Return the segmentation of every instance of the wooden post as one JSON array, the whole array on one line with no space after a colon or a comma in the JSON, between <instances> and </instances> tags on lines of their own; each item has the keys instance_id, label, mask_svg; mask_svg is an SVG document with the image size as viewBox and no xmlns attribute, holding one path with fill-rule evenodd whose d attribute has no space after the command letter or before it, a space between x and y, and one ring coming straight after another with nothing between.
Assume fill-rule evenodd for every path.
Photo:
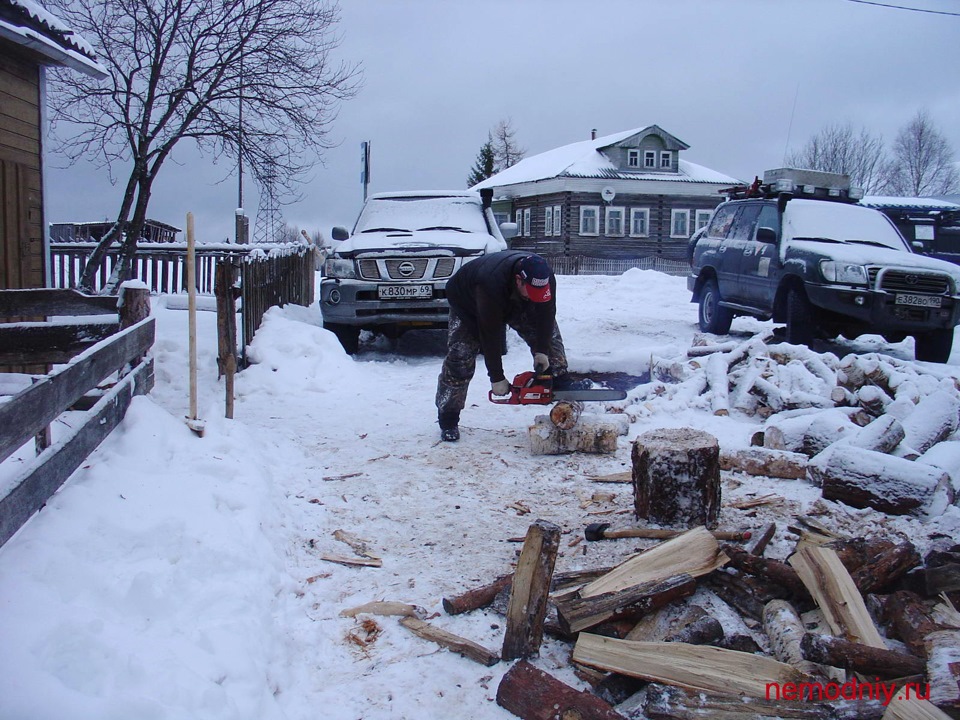
<instances>
[{"instance_id":1,"label":"wooden post","mask_svg":"<svg viewBox=\"0 0 960 720\"><path fill-rule=\"evenodd\" d=\"M640 435L634 443L632 453L635 511L637 517L666 525L705 526L712 529L717 526L721 498L719 452L719 444L715 437L702 431L686 428L653 430Z\"/></svg>"},{"instance_id":2,"label":"wooden post","mask_svg":"<svg viewBox=\"0 0 960 720\"><path fill-rule=\"evenodd\" d=\"M217 305L218 351L218 367L220 375L226 377L225 386L225 418L232 419L234 415L234 380L237 368L236 348L237 342L236 309L235 301L236 295L235 281L236 277L236 269L230 259L225 259L218 262L216 267L214 288Z\"/></svg>"},{"instance_id":3,"label":"wooden post","mask_svg":"<svg viewBox=\"0 0 960 720\"><path fill-rule=\"evenodd\" d=\"M538 653L543 634L543 623L546 613L550 585L559 545L560 529L557 525L539 519L529 527L514 576L507 613L506 628L501 657L506 660L529 657Z\"/></svg>"},{"instance_id":4,"label":"wooden post","mask_svg":"<svg viewBox=\"0 0 960 720\"><path fill-rule=\"evenodd\" d=\"M187 425L202 438L204 431L203 423L198 420L197 375L197 340L196 317L196 276L195 253L194 218L192 213L187 213L187 266L186 270L188 301L189 368L189 415L187 419Z\"/></svg>"},{"instance_id":5,"label":"wooden post","mask_svg":"<svg viewBox=\"0 0 960 720\"><path fill-rule=\"evenodd\" d=\"M118 309L121 331L150 316L150 290L146 287L128 287L125 282L119 289Z\"/></svg>"}]
</instances>

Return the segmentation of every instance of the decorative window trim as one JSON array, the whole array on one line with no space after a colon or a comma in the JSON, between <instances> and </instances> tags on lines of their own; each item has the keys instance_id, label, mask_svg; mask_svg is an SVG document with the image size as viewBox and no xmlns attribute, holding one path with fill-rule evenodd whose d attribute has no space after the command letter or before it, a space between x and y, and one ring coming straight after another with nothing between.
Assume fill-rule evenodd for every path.
<instances>
[{"instance_id":1,"label":"decorative window trim","mask_svg":"<svg viewBox=\"0 0 960 720\"><path fill-rule=\"evenodd\" d=\"M659 167L662 169L668 169L672 168L672 155L671 151L661 151L659 155Z\"/></svg>"},{"instance_id":2,"label":"decorative window trim","mask_svg":"<svg viewBox=\"0 0 960 720\"><path fill-rule=\"evenodd\" d=\"M630 211L630 237L648 237L650 230L650 208L632 208ZM643 233L638 233L634 232L634 218L638 215L642 215L645 217L644 226L647 230Z\"/></svg>"},{"instance_id":3,"label":"decorative window trim","mask_svg":"<svg viewBox=\"0 0 960 720\"><path fill-rule=\"evenodd\" d=\"M627 149L627 167L632 168L640 168L640 153L639 149Z\"/></svg>"},{"instance_id":4,"label":"decorative window trim","mask_svg":"<svg viewBox=\"0 0 960 720\"><path fill-rule=\"evenodd\" d=\"M625 234L625 228L624 226L626 213L625 212L625 208L621 206L611 206L606 208L605 213L605 235L609 237L623 237ZM610 219L612 213L619 213L620 228L619 232L611 232L610 227Z\"/></svg>"},{"instance_id":5,"label":"decorative window trim","mask_svg":"<svg viewBox=\"0 0 960 720\"><path fill-rule=\"evenodd\" d=\"M546 206L544 209L544 236L553 236L553 206Z\"/></svg>"},{"instance_id":6,"label":"decorative window trim","mask_svg":"<svg viewBox=\"0 0 960 720\"><path fill-rule=\"evenodd\" d=\"M690 209L673 209L671 212L670 237L673 238L690 238ZM678 217L685 217L684 221L686 229L686 233L676 233L676 226Z\"/></svg>"},{"instance_id":7,"label":"decorative window trim","mask_svg":"<svg viewBox=\"0 0 960 720\"><path fill-rule=\"evenodd\" d=\"M522 209L515 209L515 222L517 226L517 236L524 236L523 213Z\"/></svg>"},{"instance_id":8,"label":"decorative window trim","mask_svg":"<svg viewBox=\"0 0 960 720\"><path fill-rule=\"evenodd\" d=\"M579 236L599 236L599 206L581 206L579 209L579 216L580 220L579 227ZM585 218L585 213L588 211L592 211L594 228L593 231L585 231L585 226L584 222Z\"/></svg>"},{"instance_id":9,"label":"decorative window trim","mask_svg":"<svg viewBox=\"0 0 960 720\"><path fill-rule=\"evenodd\" d=\"M694 231L698 231L704 226L708 225L713 215L714 210L707 210L697 209L695 215Z\"/></svg>"},{"instance_id":10,"label":"decorative window trim","mask_svg":"<svg viewBox=\"0 0 960 720\"><path fill-rule=\"evenodd\" d=\"M554 205L553 222L553 236L559 236L562 234L562 205Z\"/></svg>"},{"instance_id":11,"label":"decorative window trim","mask_svg":"<svg viewBox=\"0 0 960 720\"><path fill-rule=\"evenodd\" d=\"M656 168L656 151L648 150L644 152L644 159L643 168Z\"/></svg>"},{"instance_id":12,"label":"decorative window trim","mask_svg":"<svg viewBox=\"0 0 960 720\"><path fill-rule=\"evenodd\" d=\"M524 234L526 236L532 236L531 208L527 208L523 210L524 226L525 231Z\"/></svg>"}]
</instances>

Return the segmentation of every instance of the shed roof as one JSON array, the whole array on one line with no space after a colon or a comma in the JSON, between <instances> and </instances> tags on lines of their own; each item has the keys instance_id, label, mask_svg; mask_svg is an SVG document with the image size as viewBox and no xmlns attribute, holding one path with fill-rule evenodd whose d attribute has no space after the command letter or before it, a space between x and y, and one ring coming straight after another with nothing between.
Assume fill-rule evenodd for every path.
<instances>
[{"instance_id":1,"label":"shed roof","mask_svg":"<svg viewBox=\"0 0 960 720\"><path fill-rule=\"evenodd\" d=\"M953 212L960 211L960 205L948 201L931 198L884 196L865 196L858 202L862 205L876 209L899 210L917 212Z\"/></svg>"},{"instance_id":2,"label":"shed roof","mask_svg":"<svg viewBox=\"0 0 960 720\"><path fill-rule=\"evenodd\" d=\"M97 60L92 48L84 39L34 0L0 0L0 36L22 46L30 48L50 60L50 65L62 65L95 77L106 77L107 71Z\"/></svg>"}]
</instances>

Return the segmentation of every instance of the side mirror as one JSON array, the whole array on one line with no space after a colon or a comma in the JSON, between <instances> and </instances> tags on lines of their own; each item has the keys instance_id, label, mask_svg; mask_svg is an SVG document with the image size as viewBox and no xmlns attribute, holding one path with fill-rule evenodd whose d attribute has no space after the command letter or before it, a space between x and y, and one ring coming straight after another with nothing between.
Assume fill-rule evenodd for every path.
<instances>
[{"instance_id":1,"label":"side mirror","mask_svg":"<svg viewBox=\"0 0 960 720\"><path fill-rule=\"evenodd\" d=\"M925 253L925 246L923 242L919 241L912 241L911 245L915 252L920 253Z\"/></svg>"},{"instance_id":2,"label":"side mirror","mask_svg":"<svg viewBox=\"0 0 960 720\"><path fill-rule=\"evenodd\" d=\"M763 226L757 229L756 237L757 241L774 244L777 242L777 232L772 228Z\"/></svg>"},{"instance_id":3,"label":"side mirror","mask_svg":"<svg viewBox=\"0 0 960 720\"><path fill-rule=\"evenodd\" d=\"M350 236L349 231L345 228L341 226L334 226L332 229L331 236L333 240L338 241L343 241L348 240Z\"/></svg>"},{"instance_id":4,"label":"side mirror","mask_svg":"<svg viewBox=\"0 0 960 720\"><path fill-rule=\"evenodd\" d=\"M518 235L518 227L517 223L509 222L504 222L499 225L501 233L505 240L510 240Z\"/></svg>"}]
</instances>

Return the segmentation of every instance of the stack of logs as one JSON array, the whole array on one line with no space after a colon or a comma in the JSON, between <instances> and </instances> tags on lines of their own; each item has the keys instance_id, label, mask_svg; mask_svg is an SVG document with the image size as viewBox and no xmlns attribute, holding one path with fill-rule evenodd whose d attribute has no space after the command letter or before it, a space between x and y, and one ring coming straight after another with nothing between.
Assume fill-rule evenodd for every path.
<instances>
[{"instance_id":1,"label":"stack of logs","mask_svg":"<svg viewBox=\"0 0 960 720\"><path fill-rule=\"evenodd\" d=\"M448 613L457 614L485 607L506 608L507 621L502 660L521 659L502 677L496 702L524 720L555 718L727 718L793 717L818 719L940 717L960 714L960 616L950 603L960 601L960 544L929 554L923 562L912 543L872 539L836 539L806 531L786 562L762 556L775 528L757 534L749 545L723 544L705 527L691 529L611 568L552 575L558 528L540 520L531 527L515 573L502 576L489 585L443 600ZM571 642L573 670L591 689L580 691L524 661L537 654L543 633ZM739 613L751 634L734 634L704 608L717 605L706 593L711 593ZM857 702L836 701L856 692Z\"/></svg>"}]
</instances>

